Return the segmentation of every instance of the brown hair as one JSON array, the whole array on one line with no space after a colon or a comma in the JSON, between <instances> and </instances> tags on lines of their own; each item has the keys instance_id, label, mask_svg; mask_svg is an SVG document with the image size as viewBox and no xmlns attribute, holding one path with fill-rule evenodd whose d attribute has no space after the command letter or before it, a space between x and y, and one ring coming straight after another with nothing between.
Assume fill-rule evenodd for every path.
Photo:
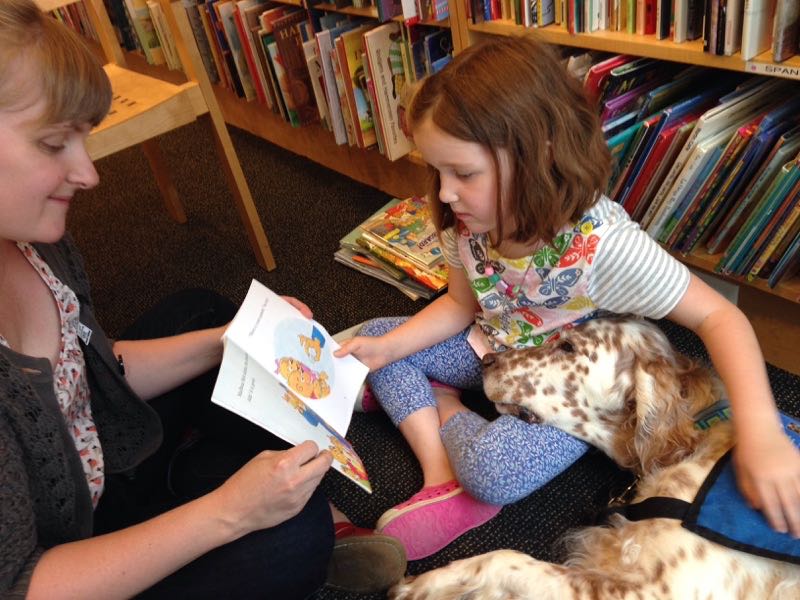
<instances>
[{"instance_id":1,"label":"brown hair","mask_svg":"<svg viewBox=\"0 0 800 600\"><path fill-rule=\"evenodd\" d=\"M86 123L97 125L108 112L112 97L110 84L100 62L84 43L78 34L45 14L30 0L1 0L0 5L0 108L12 107L31 88L26 85L19 85L23 79L15 71L27 77L35 75L31 82L45 98L46 108L42 119L44 123Z\"/></svg>"},{"instance_id":2,"label":"brown hair","mask_svg":"<svg viewBox=\"0 0 800 600\"><path fill-rule=\"evenodd\" d=\"M511 160L511 182L497 182L498 224L502 224L502 208L505 203L516 221L516 229L510 237L517 242L550 241L566 223L576 220L597 201L609 178L611 160L598 118L578 80L567 71L553 47L536 41L531 33L518 36L497 36L467 48L440 72L424 79L411 100L407 115L411 131L428 116L441 131L462 140L481 144L492 153L495 169L499 173L499 150L506 150ZM435 223L440 230L453 225L455 218L449 206L439 202L439 175L432 169L430 196Z\"/></svg>"}]
</instances>

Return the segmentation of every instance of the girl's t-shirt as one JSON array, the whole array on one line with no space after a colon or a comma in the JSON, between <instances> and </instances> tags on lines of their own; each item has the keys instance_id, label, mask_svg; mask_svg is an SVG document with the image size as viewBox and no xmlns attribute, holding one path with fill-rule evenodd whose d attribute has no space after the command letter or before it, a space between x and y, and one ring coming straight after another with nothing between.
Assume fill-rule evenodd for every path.
<instances>
[{"instance_id":1,"label":"girl's t-shirt","mask_svg":"<svg viewBox=\"0 0 800 600\"><path fill-rule=\"evenodd\" d=\"M75 292L58 279L33 246L27 243L18 243L19 248L52 292L58 308L61 326L61 346L57 363L53 370L54 389L59 406L82 463L93 504L96 508L104 488L104 459L99 437L92 415L85 363L78 336L80 308ZM7 341L0 334L0 344L8 347Z\"/></svg>"},{"instance_id":2,"label":"girl's t-shirt","mask_svg":"<svg viewBox=\"0 0 800 600\"><path fill-rule=\"evenodd\" d=\"M443 252L451 268L463 268L481 308L469 340L481 357L485 352L541 345L557 338L561 330L593 317L601 310L616 313L629 313L658 319L669 313L684 295L689 283L689 271L684 265L672 257L641 229L617 203L603 197L577 221L561 228L551 244L543 245L531 255L516 260L501 256L489 245L486 234L472 234L462 223L442 233Z\"/></svg>"}]
</instances>

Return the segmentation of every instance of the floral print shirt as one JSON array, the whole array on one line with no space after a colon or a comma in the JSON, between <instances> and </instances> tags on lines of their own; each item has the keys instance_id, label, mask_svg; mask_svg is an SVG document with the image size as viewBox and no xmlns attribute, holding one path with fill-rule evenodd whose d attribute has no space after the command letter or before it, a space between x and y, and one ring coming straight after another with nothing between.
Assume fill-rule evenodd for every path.
<instances>
[{"instance_id":1,"label":"floral print shirt","mask_svg":"<svg viewBox=\"0 0 800 600\"><path fill-rule=\"evenodd\" d=\"M80 346L78 333L80 326L78 301L73 291L59 280L30 244L21 242L17 245L53 294L59 313L61 328L61 346L57 363L54 368L54 386L60 409L81 460L93 503L96 508L104 487L104 466L102 449L91 411L90 397L83 354ZM9 346L6 339L0 334L0 345Z\"/></svg>"}]
</instances>

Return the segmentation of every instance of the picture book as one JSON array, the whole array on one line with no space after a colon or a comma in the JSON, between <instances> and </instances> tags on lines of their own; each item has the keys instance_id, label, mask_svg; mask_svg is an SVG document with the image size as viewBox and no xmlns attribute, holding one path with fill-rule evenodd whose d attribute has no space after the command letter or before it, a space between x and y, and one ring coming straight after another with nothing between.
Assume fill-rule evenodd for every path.
<instances>
[{"instance_id":1,"label":"picture book","mask_svg":"<svg viewBox=\"0 0 800 600\"><path fill-rule=\"evenodd\" d=\"M245 98L249 101L256 98L256 92L250 71L248 67L244 51L234 17L234 12L235 4L231 1L224 1L224 0L216 3L215 7L217 8L223 29L228 42L233 62L241 84Z\"/></svg>"},{"instance_id":2,"label":"picture book","mask_svg":"<svg viewBox=\"0 0 800 600\"><path fill-rule=\"evenodd\" d=\"M320 450L329 450L333 456L333 467L369 493L371 488L363 463L345 437L359 390L369 369L352 356L337 358L332 354L340 346L321 325L303 315L296 307L253 279L245 300L223 336L224 351L219 373L212 395L213 402L264 428L291 444L298 444L308 440L315 441Z\"/></svg>"},{"instance_id":3,"label":"picture book","mask_svg":"<svg viewBox=\"0 0 800 600\"><path fill-rule=\"evenodd\" d=\"M365 68L362 63L361 56L364 50L363 41L363 34L371 28L371 24L367 24L341 34L334 42L337 52L340 69L354 127L357 144L361 149L376 145L377 141L373 117L369 109L364 73Z\"/></svg>"},{"instance_id":4,"label":"picture book","mask_svg":"<svg viewBox=\"0 0 800 600\"><path fill-rule=\"evenodd\" d=\"M407 154L415 146L403 131L399 109L402 96L406 83L401 52L402 37L399 24L392 21L364 33L364 42L369 70L372 74L378 108L375 112L384 135L384 154L388 159L393 161Z\"/></svg>"},{"instance_id":5,"label":"picture book","mask_svg":"<svg viewBox=\"0 0 800 600\"><path fill-rule=\"evenodd\" d=\"M764 228L759 237L753 245L744 263L747 266L739 271L746 274L747 281L753 281L758 277L760 270L765 266L770 254L780 243L781 239L787 230L791 228L800 207L797 202L800 198L800 181L798 181L785 197L783 201Z\"/></svg>"},{"instance_id":6,"label":"picture book","mask_svg":"<svg viewBox=\"0 0 800 600\"><path fill-rule=\"evenodd\" d=\"M331 60L331 53L334 47L334 39L343 32L356 26L351 22L345 21L328 28L323 29L315 34L318 48L324 83L324 89L330 116L331 125L337 145L343 145L347 143L347 136L334 71L334 67Z\"/></svg>"},{"instance_id":7,"label":"picture book","mask_svg":"<svg viewBox=\"0 0 800 600\"><path fill-rule=\"evenodd\" d=\"M403 200L362 225L363 235L366 239L401 256L425 269L429 269L443 261L438 235L430 217L429 207L425 199L418 197L411 197Z\"/></svg>"},{"instance_id":8,"label":"picture book","mask_svg":"<svg viewBox=\"0 0 800 600\"><path fill-rule=\"evenodd\" d=\"M301 125L319 121L319 115L303 48L303 36L300 28L307 20L307 13L303 11L293 11L273 21L273 34L277 49L286 79L286 89L291 97L293 106L296 111L298 120Z\"/></svg>"}]
</instances>

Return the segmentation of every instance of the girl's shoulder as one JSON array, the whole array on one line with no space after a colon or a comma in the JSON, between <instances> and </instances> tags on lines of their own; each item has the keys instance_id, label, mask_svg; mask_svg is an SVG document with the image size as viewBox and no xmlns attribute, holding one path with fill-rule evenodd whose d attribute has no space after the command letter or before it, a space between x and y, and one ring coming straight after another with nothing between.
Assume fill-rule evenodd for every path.
<instances>
[{"instance_id":1,"label":"girl's shoulder","mask_svg":"<svg viewBox=\"0 0 800 600\"><path fill-rule=\"evenodd\" d=\"M602 194L600 198L585 214L583 218L589 217L597 219L608 224L612 224L622 221L630 221L630 217L621 205Z\"/></svg>"}]
</instances>

